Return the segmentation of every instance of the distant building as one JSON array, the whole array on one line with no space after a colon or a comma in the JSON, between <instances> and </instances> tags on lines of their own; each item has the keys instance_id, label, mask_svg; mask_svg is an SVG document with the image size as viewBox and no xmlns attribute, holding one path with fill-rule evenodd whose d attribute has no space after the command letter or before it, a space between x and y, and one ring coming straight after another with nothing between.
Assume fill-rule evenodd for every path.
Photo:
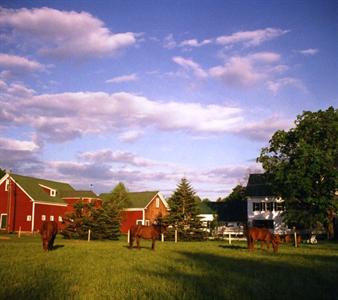
<instances>
[{"instance_id":1,"label":"distant building","mask_svg":"<svg viewBox=\"0 0 338 300\"><path fill-rule=\"evenodd\" d=\"M67 183L60 182L37 178L15 174L7 174L0 179L0 230L11 232L20 231L31 232L39 230L41 223L45 220L49 220L58 222L59 228L62 228L62 221L65 214L72 211L72 205L78 201L91 202L95 201L95 204L99 206L101 201L96 194L91 191L77 191Z\"/></svg>"},{"instance_id":2,"label":"distant building","mask_svg":"<svg viewBox=\"0 0 338 300\"><path fill-rule=\"evenodd\" d=\"M247 201L247 214L248 222L249 226L262 227L268 228L278 233L283 233L287 228L283 221L282 214L285 208L284 201L283 199L274 196L271 183L268 180L265 174L250 174L247 185L246 189Z\"/></svg>"},{"instance_id":3,"label":"distant building","mask_svg":"<svg viewBox=\"0 0 338 300\"><path fill-rule=\"evenodd\" d=\"M144 192L132 192L128 193L129 198L129 202L126 208L122 212L122 220L121 224L120 229L122 233L127 233L131 226L136 224L145 225L150 225L154 223L156 219L160 217L164 217L168 214L169 210L168 204L162 194L158 191L146 191ZM100 198L104 201L108 200L111 194L109 193L100 194Z\"/></svg>"}]
</instances>

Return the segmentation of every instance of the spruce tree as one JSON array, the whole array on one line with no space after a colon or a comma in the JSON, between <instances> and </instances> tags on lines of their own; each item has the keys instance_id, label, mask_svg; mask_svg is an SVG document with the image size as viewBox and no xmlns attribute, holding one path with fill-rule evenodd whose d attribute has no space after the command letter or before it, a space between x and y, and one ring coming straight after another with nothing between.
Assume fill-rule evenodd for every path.
<instances>
[{"instance_id":1,"label":"spruce tree","mask_svg":"<svg viewBox=\"0 0 338 300\"><path fill-rule=\"evenodd\" d=\"M170 213L167 219L168 224L173 226L180 232L193 231L200 228L201 226L200 218L198 217L199 211L198 205L196 199L195 192L186 178L182 178L180 183L178 184L177 188L173 194L169 199Z\"/></svg>"}]
</instances>

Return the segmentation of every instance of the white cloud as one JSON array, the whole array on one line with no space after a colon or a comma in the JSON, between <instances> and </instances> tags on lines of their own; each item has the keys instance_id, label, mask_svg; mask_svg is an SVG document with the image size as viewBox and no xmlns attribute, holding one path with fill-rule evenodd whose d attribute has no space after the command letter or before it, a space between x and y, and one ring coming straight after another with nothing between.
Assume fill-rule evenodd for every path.
<instances>
[{"instance_id":1,"label":"white cloud","mask_svg":"<svg viewBox=\"0 0 338 300\"><path fill-rule=\"evenodd\" d=\"M178 56L176 56L172 58L173 61L184 68L184 69L192 71L196 77L201 78L205 78L208 76L207 72L203 70L199 64L190 59L188 59Z\"/></svg>"},{"instance_id":2,"label":"white cloud","mask_svg":"<svg viewBox=\"0 0 338 300\"><path fill-rule=\"evenodd\" d=\"M258 30L250 31L242 31L234 33L230 35L226 35L222 36L216 38L216 43L222 45L231 45L239 43L243 43L247 47L253 46L257 46L266 41L277 37L285 34L289 31L275 28L266 28Z\"/></svg>"},{"instance_id":3,"label":"white cloud","mask_svg":"<svg viewBox=\"0 0 338 300\"><path fill-rule=\"evenodd\" d=\"M173 34L170 34L166 36L163 41L163 47L167 49L172 49L176 47L177 45L176 41L174 39Z\"/></svg>"},{"instance_id":4,"label":"white cloud","mask_svg":"<svg viewBox=\"0 0 338 300\"><path fill-rule=\"evenodd\" d=\"M107 83L120 83L134 81L138 80L138 78L136 74L134 72L133 74L125 75L111 78L111 79L104 81Z\"/></svg>"},{"instance_id":5,"label":"white cloud","mask_svg":"<svg viewBox=\"0 0 338 300\"><path fill-rule=\"evenodd\" d=\"M19 56L0 53L0 68L16 70L28 71L30 72L35 71L39 71L44 70L45 67L43 65L36 61L27 59L27 58Z\"/></svg>"},{"instance_id":6,"label":"white cloud","mask_svg":"<svg viewBox=\"0 0 338 300\"><path fill-rule=\"evenodd\" d=\"M296 78L288 77L284 77L286 78L280 78L275 80L271 80L266 83L269 90L275 95L283 88L290 86L297 88L300 90L305 92L306 90L305 86L303 85L302 81Z\"/></svg>"},{"instance_id":7,"label":"white cloud","mask_svg":"<svg viewBox=\"0 0 338 300\"><path fill-rule=\"evenodd\" d=\"M208 39L206 39L200 42L199 43L197 39L188 39L190 40L185 40L180 43L180 47L199 47L212 43L212 40Z\"/></svg>"},{"instance_id":8,"label":"white cloud","mask_svg":"<svg viewBox=\"0 0 338 300\"><path fill-rule=\"evenodd\" d=\"M29 152L35 151L39 149L39 146L35 143L32 141L25 141L10 139L4 138L0 138L0 149L4 150L21 151L31 151Z\"/></svg>"},{"instance_id":9,"label":"white cloud","mask_svg":"<svg viewBox=\"0 0 338 300\"><path fill-rule=\"evenodd\" d=\"M312 56L318 53L319 51L318 49L314 48L308 48L310 49L299 50L298 52L306 56Z\"/></svg>"},{"instance_id":10,"label":"white cloud","mask_svg":"<svg viewBox=\"0 0 338 300\"><path fill-rule=\"evenodd\" d=\"M210 76L222 79L225 84L246 87L252 86L266 78L266 76L263 71L260 71L254 67L252 61L249 59L237 56L235 57L231 57L227 63L223 66L217 66L210 69L209 72Z\"/></svg>"},{"instance_id":11,"label":"white cloud","mask_svg":"<svg viewBox=\"0 0 338 300\"><path fill-rule=\"evenodd\" d=\"M119 138L120 141L127 143L131 143L139 139L140 138L144 135L144 132L139 130L129 130L120 134L118 138Z\"/></svg>"},{"instance_id":12,"label":"white cloud","mask_svg":"<svg viewBox=\"0 0 338 300\"><path fill-rule=\"evenodd\" d=\"M44 7L29 9L24 8L18 9L10 9L0 8L0 25L12 29L16 34L20 34L32 44L38 44L40 54L62 57L92 56L114 54L121 49L127 47L136 43L136 34L131 32L119 33L113 33L105 26L103 22L86 12L62 11L55 9Z\"/></svg>"}]
</instances>

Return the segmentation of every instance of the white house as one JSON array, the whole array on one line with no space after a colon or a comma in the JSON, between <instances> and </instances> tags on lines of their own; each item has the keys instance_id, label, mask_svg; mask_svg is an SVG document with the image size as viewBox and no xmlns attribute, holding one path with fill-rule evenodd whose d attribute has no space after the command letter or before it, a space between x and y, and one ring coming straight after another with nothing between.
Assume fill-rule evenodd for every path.
<instances>
[{"instance_id":1,"label":"white house","mask_svg":"<svg viewBox=\"0 0 338 300\"><path fill-rule=\"evenodd\" d=\"M285 233L287 230L287 226L283 222L282 214L284 210L284 200L273 195L272 188L271 184L267 180L265 174L250 174L248 182L246 189L247 199L247 207L248 225L256 227L263 227L271 229L274 233Z\"/></svg>"}]
</instances>

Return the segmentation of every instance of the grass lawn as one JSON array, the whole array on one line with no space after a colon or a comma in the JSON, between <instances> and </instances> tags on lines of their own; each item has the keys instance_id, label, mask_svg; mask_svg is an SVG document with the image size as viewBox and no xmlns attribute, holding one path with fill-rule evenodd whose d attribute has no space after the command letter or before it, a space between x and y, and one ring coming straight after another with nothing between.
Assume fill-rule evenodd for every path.
<instances>
[{"instance_id":1,"label":"grass lawn","mask_svg":"<svg viewBox=\"0 0 338 300\"><path fill-rule=\"evenodd\" d=\"M129 250L126 246L126 241L88 241L65 240L58 236L55 243L56 249L50 252L43 252L40 237L21 237L1 235L0 240L0 299L209 299L338 299L338 243L321 242L316 245L304 245L296 249L289 245L281 245L279 254L266 253L259 250L249 253L245 247L245 243L236 242L231 245L224 241L164 243L157 242L155 251L150 250L151 242L141 241L142 250Z\"/></svg>"}]
</instances>

